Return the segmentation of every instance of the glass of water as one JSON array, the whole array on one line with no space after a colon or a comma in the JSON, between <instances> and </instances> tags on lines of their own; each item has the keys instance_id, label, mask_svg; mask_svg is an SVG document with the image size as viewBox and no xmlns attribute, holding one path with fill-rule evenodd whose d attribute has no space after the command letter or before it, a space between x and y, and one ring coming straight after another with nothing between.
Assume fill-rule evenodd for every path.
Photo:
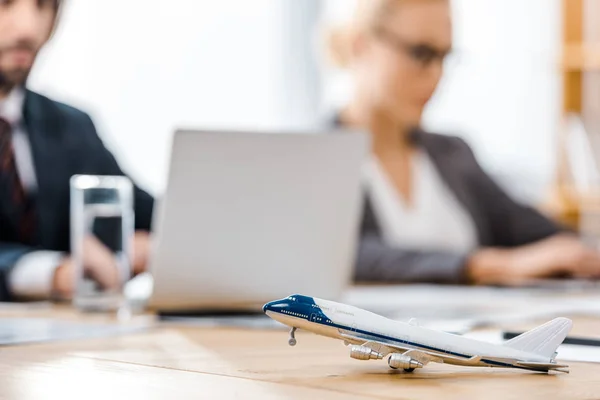
<instances>
[{"instance_id":1,"label":"glass of water","mask_svg":"<svg viewBox=\"0 0 600 400\"><path fill-rule=\"evenodd\" d=\"M73 300L75 307L84 312L109 312L128 313L129 309L124 293L124 287L131 277L131 260L134 231L133 186L130 180L124 177L77 175L71 178L71 256L74 264L75 282L75 290Z\"/></svg>"}]
</instances>

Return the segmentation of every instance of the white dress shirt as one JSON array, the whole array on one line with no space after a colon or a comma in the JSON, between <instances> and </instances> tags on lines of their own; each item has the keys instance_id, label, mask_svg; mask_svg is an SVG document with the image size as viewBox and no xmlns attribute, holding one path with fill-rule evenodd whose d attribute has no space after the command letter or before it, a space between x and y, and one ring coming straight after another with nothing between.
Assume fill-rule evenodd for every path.
<instances>
[{"instance_id":1,"label":"white dress shirt","mask_svg":"<svg viewBox=\"0 0 600 400\"><path fill-rule=\"evenodd\" d=\"M468 253L477 247L478 241L475 225L467 212L443 180L427 154L420 151L414 158L413 180L413 205L407 205L377 159L373 157L365 169L366 183L381 231L383 240L389 245L406 249L428 251L444 251L460 253Z\"/></svg>"},{"instance_id":2,"label":"white dress shirt","mask_svg":"<svg viewBox=\"0 0 600 400\"><path fill-rule=\"evenodd\" d=\"M16 297L26 299L46 299L51 297L54 272L61 262L65 255L59 252L45 251L36 251L26 255L19 260L11 272L8 281L11 291ZM0 116L11 124L13 132L13 141L17 170L20 179L26 191L33 192L37 190L37 183L31 149L23 119L23 109L25 97L25 91L19 88L12 91L5 100L0 101Z\"/></svg>"}]
</instances>

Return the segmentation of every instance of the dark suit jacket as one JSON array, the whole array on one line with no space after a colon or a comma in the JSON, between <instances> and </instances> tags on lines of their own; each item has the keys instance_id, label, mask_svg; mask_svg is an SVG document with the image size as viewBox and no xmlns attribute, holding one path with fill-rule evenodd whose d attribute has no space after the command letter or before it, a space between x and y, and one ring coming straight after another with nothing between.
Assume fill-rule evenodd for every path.
<instances>
[{"instance_id":1,"label":"dark suit jacket","mask_svg":"<svg viewBox=\"0 0 600 400\"><path fill-rule=\"evenodd\" d=\"M68 252L70 248L70 192L69 181L72 176L78 174L105 175L120 176L124 175L117 162L101 141L89 116L78 110L35 93L27 91L23 114L31 147L38 187L34 196L37 213L37 230L34 246L26 246L18 242L12 229L7 229L8 211L5 207L0 208L0 301L11 300L11 294L7 284L7 277L15 263L27 253L38 250L47 250ZM150 231L153 206L153 197L136 187L135 194L136 229Z\"/></svg>"},{"instance_id":2,"label":"dark suit jacket","mask_svg":"<svg viewBox=\"0 0 600 400\"><path fill-rule=\"evenodd\" d=\"M561 232L561 228L530 207L517 203L506 194L482 169L468 145L460 138L433 134L417 131L412 138L427 153L445 182L469 214L476 226L480 247L490 247L509 248L533 243ZM361 236L356 267L356 277L357 281L380 282L418 282L465 283L464 267L469 254L422 251L418 249L393 247L386 244L382 239L377 219L367 196L361 231Z\"/></svg>"}]
</instances>

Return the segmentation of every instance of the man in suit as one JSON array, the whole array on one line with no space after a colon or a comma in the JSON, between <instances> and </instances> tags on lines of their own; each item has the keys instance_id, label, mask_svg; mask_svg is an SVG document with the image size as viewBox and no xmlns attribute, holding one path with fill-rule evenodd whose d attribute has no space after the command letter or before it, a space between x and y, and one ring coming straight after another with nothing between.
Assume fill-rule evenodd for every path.
<instances>
[{"instance_id":1,"label":"man in suit","mask_svg":"<svg viewBox=\"0 0 600 400\"><path fill-rule=\"evenodd\" d=\"M107 175L123 175L118 163L101 141L89 116L78 110L27 90L25 84L38 52L51 37L59 12L61 0L0 0L0 301L71 297L73 290L73 264L68 254L70 245L69 180L74 174ZM148 251L153 199L144 191L135 187L136 232L133 264L135 272L144 270ZM85 244L85 265L101 283L109 284L116 276L116 267L108 249L97 239L89 239Z\"/></svg>"}]
</instances>

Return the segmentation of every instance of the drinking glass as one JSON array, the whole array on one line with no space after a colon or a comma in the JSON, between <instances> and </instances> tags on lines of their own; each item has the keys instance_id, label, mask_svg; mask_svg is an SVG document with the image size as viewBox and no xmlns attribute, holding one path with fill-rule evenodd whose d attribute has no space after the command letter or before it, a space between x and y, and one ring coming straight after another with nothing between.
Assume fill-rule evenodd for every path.
<instances>
[{"instance_id":1,"label":"drinking glass","mask_svg":"<svg viewBox=\"0 0 600 400\"><path fill-rule=\"evenodd\" d=\"M133 186L129 178L117 176L103 176L77 175L71 178L71 256L74 264L75 286L73 301L76 308L85 312L127 312L128 306L124 293L124 287L131 277L131 259L134 230Z\"/></svg>"}]
</instances>

